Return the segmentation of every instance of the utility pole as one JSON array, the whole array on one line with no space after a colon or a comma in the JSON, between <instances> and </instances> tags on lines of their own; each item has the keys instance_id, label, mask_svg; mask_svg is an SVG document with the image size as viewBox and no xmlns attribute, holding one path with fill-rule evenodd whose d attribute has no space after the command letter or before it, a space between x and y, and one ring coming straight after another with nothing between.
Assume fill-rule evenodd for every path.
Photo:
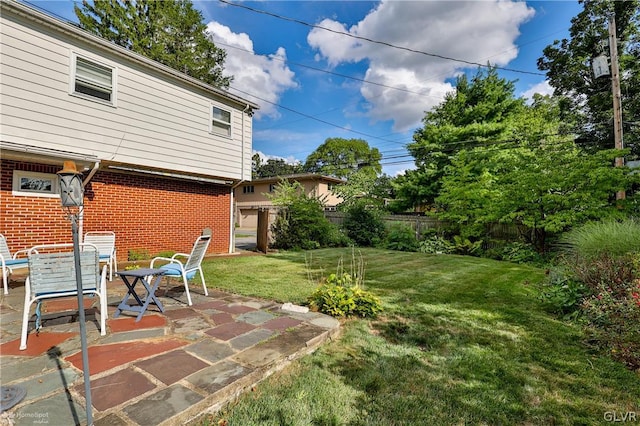
<instances>
[{"instance_id":1,"label":"utility pole","mask_svg":"<svg viewBox=\"0 0 640 426\"><path fill-rule=\"evenodd\" d=\"M615 16L613 12L609 17L608 23L609 41L611 64L612 83L614 127L614 132L615 148L621 150L624 148L623 141L622 114L620 80L618 60ZM615 160L615 167L624 167L624 157L617 157ZM619 200L626 198L625 190L617 191L616 198Z\"/></svg>"}]
</instances>

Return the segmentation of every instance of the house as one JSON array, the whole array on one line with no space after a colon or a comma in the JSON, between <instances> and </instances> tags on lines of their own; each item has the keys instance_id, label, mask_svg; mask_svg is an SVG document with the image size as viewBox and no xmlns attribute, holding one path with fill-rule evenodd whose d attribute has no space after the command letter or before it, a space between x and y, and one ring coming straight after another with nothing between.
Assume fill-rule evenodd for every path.
<instances>
[{"instance_id":1,"label":"house","mask_svg":"<svg viewBox=\"0 0 640 426\"><path fill-rule=\"evenodd\" d=\"M235 188L236 210L237 226L241 228L257 228L258 210L270 210L275 213L274 205L267 194L273 194L279 182L283 179L293 182L297 182L302 185L307 196L319 197L325 205L325 210L335 210L336 206L342 202L342 198L331 192L334 186L345 182L338 178L311 173L254 179L250 182L246 182Z\"/></svg>"},{"instance_id":2,"label":"house","mask_svg":"<svg viewBox=\"0 0 640 426\"><path fill-rule=\"evenodd\" d=\"M80 232L107 230L115 232L118 261L126 261L132 253L153 255L166 250L188 252L204 228L211 228L213 235L208 254L233 252L234 188L251 177L252 115L258 105L206 84L82 30L72 23L64 22L15 0L0 0L0 148L1 170L0 203L0 233L4 234L12 251L40 244L71 242L70 224L60 205L56 172L60 170L65 160L73 160L83 175L85 193Z\"/></svg>"}]
</instances>

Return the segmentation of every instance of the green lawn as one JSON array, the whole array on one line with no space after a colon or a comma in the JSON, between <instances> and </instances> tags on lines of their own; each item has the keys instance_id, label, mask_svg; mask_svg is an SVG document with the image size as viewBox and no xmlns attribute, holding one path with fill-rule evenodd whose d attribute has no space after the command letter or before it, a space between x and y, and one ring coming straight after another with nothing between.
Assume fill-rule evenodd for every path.
<instances>
[{"instance_id":1,"label":"green lawn","mask_svg":"<svg viewBox=\"0 0 640 426\"><path fill-rule=\"evenodd\" d=\"M438 256L370 249L361 252L366 262L366 288L382 298L386 312L375 321L351 320L344 323L342 336L260 384L254 392L247 394L217 415L201 419L197 424L214 426L223 418L231 425L436 425L481 424L491 425L603 424L612 411L622 415L631 411L640 420L640 375L606 358L588 352L582 344L583 337L579 328L561 321L544 312L537 298L537 289L544 276L544 271L531 267L471 257L442 255ZM352 258L351 249L328 249L309 252L289 252L266 256L211 259L203 266L209 286L240 293L285 302L303 303L315 287L314 278L334 272L342 257L346 271Z\"/></svg>"}]
</instances>

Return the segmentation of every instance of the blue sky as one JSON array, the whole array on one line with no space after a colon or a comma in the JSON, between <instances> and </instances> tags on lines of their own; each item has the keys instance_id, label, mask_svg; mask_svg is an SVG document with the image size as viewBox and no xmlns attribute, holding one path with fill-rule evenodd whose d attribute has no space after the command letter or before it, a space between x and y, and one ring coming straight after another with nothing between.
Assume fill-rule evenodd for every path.
<instances>
[{"instance_id":1,"label":"blue sky","mask_svg":"<svg viewBox=\"0 0 640 426\"><path fill-rule=\"evenodd\" d=\"M507 0L441 1L245 1L193 0L194 6L201 11L215 43L227 51L226 71L235 77L229 91L260 104L261 109L254 115L253 148L265 158L283 158L289 161L302 161L329 137L364 139L383 153L383 171L392 176L413 167L413 161L404 148L427 111L441 102L445 93L454 90L453 84L460 73L476 73L477 66L469 63L490 64L507 69L498 71L503 78L516 81L516 96L530 97L533 92L550 93L551 89L535 65L544 48L555 40L568 37L569 21L583 9L576 1L511 1ZM68 20L77 21L73 12L73 1L54 0L32 1L28 2Z\"/></svg>"}]
</instances>

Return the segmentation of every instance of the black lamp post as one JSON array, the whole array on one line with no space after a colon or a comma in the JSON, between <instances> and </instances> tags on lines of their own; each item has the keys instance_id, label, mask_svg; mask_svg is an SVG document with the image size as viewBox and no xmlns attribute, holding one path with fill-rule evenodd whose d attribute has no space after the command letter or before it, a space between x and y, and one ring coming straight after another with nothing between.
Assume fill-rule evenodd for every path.
<instances>
[{"instance_id":1,"label":"black lamp post","mask_svg":"<svg viewBox=\"0 0 640 426\"><path fill-rule=\"evenodd\" d=\"M85 390L87 425L93 425L90 380L86 334L85 314L83 299L82 277L80 259L78 228L79 215L83 205L84 188L82 182L82 173L77 170L74 161L65 161L62 170L58 172L60 191L61 204L66 210L72 225L72 231L78 304L83 368Z\"/></svg>"}]
</instances>

